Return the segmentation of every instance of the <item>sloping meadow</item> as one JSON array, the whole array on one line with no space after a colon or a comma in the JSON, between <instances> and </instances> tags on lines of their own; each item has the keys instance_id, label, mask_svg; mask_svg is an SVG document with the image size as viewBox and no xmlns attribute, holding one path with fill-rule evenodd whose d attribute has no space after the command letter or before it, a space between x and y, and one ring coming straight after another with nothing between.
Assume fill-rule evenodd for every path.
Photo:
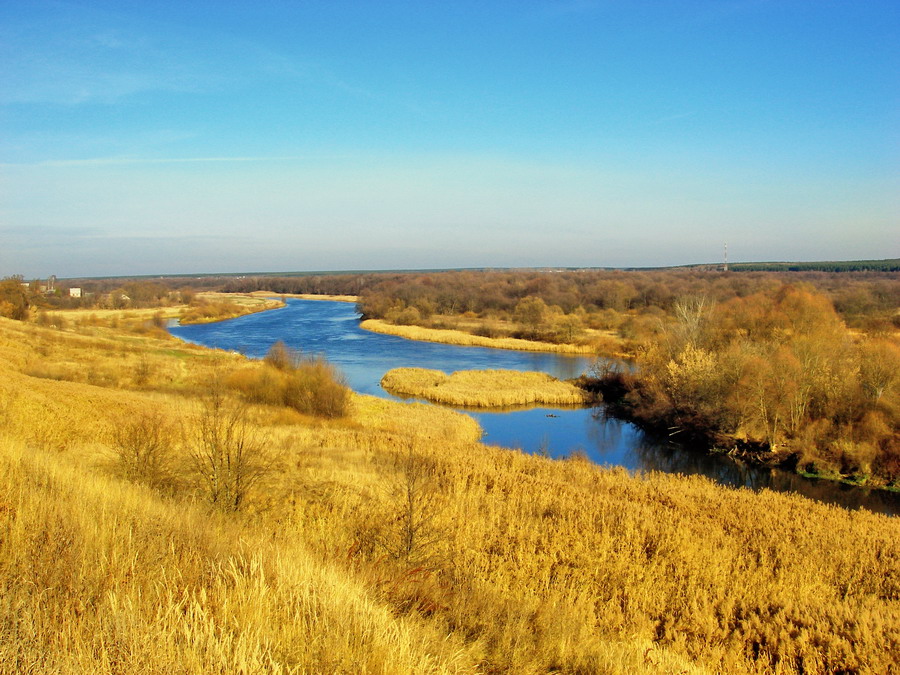
<instances>
[{"instance_id":1,"label":"sloping meadow","mask_svg":"<svg viewBox=\"0 0 900 675\"><path fill-rule=\"evenodd\" d=\"M472 420L444 410L353 396L348 414L339 419L308 416L284 405L253 403L242 409L267 468L238 510L224 511L208 500L191 464L191 427L203 407L203 382L213 371L250 369L247 361L149 337L139 338L101 329L60 331L0 320L0 672L172 672L435 672L892 672L900 663L900 526L896 519L814 503L798 496L722 488L704 479L657 474L636 477L577 459L557 461L478 444ZM165 422L171 441L163 460L170 480L156 483L125 468L111 427L152 412ZM88 370L110 376L89 381ZM65 367L66 378L47 377Z\"/></svg>"}]
</instances>

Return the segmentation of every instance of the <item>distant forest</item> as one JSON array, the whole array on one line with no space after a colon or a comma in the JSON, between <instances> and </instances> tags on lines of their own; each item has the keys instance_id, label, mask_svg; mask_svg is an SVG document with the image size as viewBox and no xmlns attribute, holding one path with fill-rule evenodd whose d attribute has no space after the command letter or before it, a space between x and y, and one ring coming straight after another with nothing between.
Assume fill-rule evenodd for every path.
<instances>
[{"instance_id":1,"label":"distant forest","mask_svg":"<svg viewBox=\"0 0 900 675\"><path fill-rule=\"evenodd\" d=\"M473 313L479 316L512 312L522 299L532 296L568 315L580 310L590 313L607 310L647 312L657 308L668 313L679 298L698 294L720 302L747 296L777 284L802 284L825 294L848 325L872 329L878 324L895 327L900 299L900 259L893 260L802 263L733 263L726 273L712 266L622 270L598 269L532 269L305 273L270 275L217 275L59 280L60 297L50 304L62 306L88 306L100 295L120 291L136 305L147 296L161 297L175 290L243 292L268 291L277 294L332 294L360 296L360 310L368 317L379 318L413 307L422 319L432 315ZM65 288L82 286L85 298L69 298Z\"/></svg>"},{"instance_id":2,"label":"distant forest","mask_svg":"<svg viewBox=\"0 0 900 675\"><path fill-rule=\"evenodd\" d=\"M756 263L736 263L728 266L735 271L787 271L791 272L806 271L841 272L875 271L886 272L900 272L900 259L886 259L884 260L849 261L813 262L778 262Z\"/></svg>"},{"instance_id":3,"label":"distant forest","mask_svg":"<svg viewBox=\"0 0 900 675\"><path fill-rule=\"evenodd\" d=\"M588 312L607 310L623 311L656 308L669 312L680 297L702 294L717 302L747 296L784 283L808 285L825 294L845 321L852 325L879 323L893 326L900 303L900 286L896 272L886 269L853 270L850 265L863 263L841 263L846 265L839 274L812 269L799 271L776 270L770 271L735 270L726 273L702 268L674 268L650 270L579 270L575 271L507 270L340 274L280 277L264 276L222 279L221 290L237 292L267 290L277 293L343 294L360 295L360 310L368 317L382 318L399 305L415 308L420 315L473 313L480 316L498 312L513 312L520 300L530 296L536 297L568 314L580 308Z\"/></svg>"}]
</instances>

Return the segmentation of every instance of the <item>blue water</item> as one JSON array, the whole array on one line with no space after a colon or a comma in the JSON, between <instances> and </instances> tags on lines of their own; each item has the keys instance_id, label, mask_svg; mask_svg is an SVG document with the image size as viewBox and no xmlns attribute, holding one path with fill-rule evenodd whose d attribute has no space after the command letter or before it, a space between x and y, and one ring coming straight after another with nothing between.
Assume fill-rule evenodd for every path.
<instances>
[{"instance_id":1,"label":"blue water","mask_svg":"<svg viewBox=\"0 0 900 675\"><path fill-rule=\"evenodd\" d=\"M545 372L561 379L575 378L589 368L593 360L583 357L419 342L362 330L353 304L327 301L288 299L286 307L216 323L170 327L170 333L186 341L238 352L260 359L277 340L308 354L323 355L343 373L350 387L361 393L394 398L380 387L380 380L386 371L399 367L425 367L448 372L467 369L504 369ZM497 412L466 412L478 420L484 431L483 442L561 458L577 451L598 464L621 466L633 471L658 471L705 475L725 485L798 492L812 498L854 508L863 507L890 514L900 514L900 494L807 479L785 471L763 469L726 457L693 451L648 434L631 423L605 416L603 407L570 409L539 408Z\"/></svg>"}]
</instances>

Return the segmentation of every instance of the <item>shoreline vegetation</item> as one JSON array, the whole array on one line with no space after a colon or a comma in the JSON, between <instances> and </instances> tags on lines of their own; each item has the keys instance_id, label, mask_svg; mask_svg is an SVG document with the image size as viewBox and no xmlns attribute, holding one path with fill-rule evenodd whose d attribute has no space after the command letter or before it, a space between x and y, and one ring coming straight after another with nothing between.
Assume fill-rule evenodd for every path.
<instances>
[{"instance_id":1,"label":"shoreline vegetation","mask_svg":"<svg viewBox=\"0 0 900 675\"><path fill-rule=\"evenodd\" d=\"M245 294L228 293L227 295L246 295L250 297L273 298L294 298L310 300L320 300L350 303L354 303L358 302L359 297L355 295L339 294L330 294L324 293L320 294L304 293L278 293L264 290L262 291L255 291Z\"/></svg>"},{"instance_id":2,"label":"shoreline vegetation","mask_svg":"<svg viewBox=\"0 0 900 675\"><path fill-rule=\"evenodd\" d=\"M900 488L900 344L890 333L861 334L849 331L826 298L810 289L784 286L717 305L702 297L684 299L676 307L674 322L639 354L634 370L602 366L582 383L588 390L598 390L615 412L642 425L669 432L670 436L763 465L781 467L803 475L894 491Z\"/></svg>"},{"instance_id":3,"label":"shoreline vegetation","mask_svg":"<svg viewBox=\"0 0 900 675\"><path fill-rule=\"evenodd\" d=\"M425 399L440 404L474 408L511 407L526 405L582 405L590 401L604 400L612 414L657 432L672 435L674 440L696 445L711 454L724 453L757 466L790 471L806 477L898 492L897 473L875 475L852 464L804 460L803 452L788 443L773 446L769 442L719 428L704 416L685 415L679 406L661 407L659 394L654 395L654 404L647 399L647 388L638 376L609 371L600 377L583 376L572 387L581 390L581 396L569 393L556 397L540 390L541 385L533 381L528 389L504 388L502 376L455 374L456 380L445 383L436 370L425 374L426 369L410 369L405 373L387 373L381 385L398 395ZM471 334L461 330L435 329L390 324L385 321L369 319L360 322L363 329L411 339L458 345L578 354L594 352L586 345L556 344L510 338L490 338ZM240 296L229 294L204 294L228 309L221 311L219 320L283 306L281 302L273 303L271 291L260 291ZM355 296L286 294L282 297L355 302ZM461 379L473 377L478 381L462 384ZM638 397L644 397L640 406L635 403Z\"/></svg>"},{"instance_id":4,"label":"shoreline vegetation","mask_svg":"<svg viewBox=\"0 0 900 675\"><path fill-rule=\"evenodd\" d=\"M596 353L596 348L590 345L566 344L552 343L508 337L491 337L475 335L461 330L441 328L430 328L418 326L392 324L380 319L364 319L360 324L361 328L374 332L401 337L408 339L462 346L475 346L524 351L550 352L577 355L592 354Z\"/></svg>"},{"instance_id":5,"label":"shoreline vegetation","mask_svg":"<svg viewBox=\"0 0 900 675\"><path fill-rule=\"evenodd\" d=\"M381 380L382 387L395 395L425 399L439 404L472 408L500 408L536 405L561 406L580 406L590 402L587 392L570 383L561 381L544 373L503 370L480 370L458 371L449 375L437 370L418 368L397 368L387 372Z\"/></svg>"},{"instance_id":6,"label":"shoreline vegetation","mask_svg":"<svg viewBox=\"0 0 900 675\"><path fill-rule=\"evenodd\" d=\"M722 272L711 268L634 271L546 270L421 273L388 276L361 291L359 306L365 316L394 324L384 330L412 336L435 327L453 327L480 335L525 335L562 344L592 343L598 355L633 358L632 372L600 374L583 382L590 391L606 388L605 399L628 419L671 435L673 439L725 452L764 466L778 466L803 475L877 488L900 489L900 278L894 269L855 271L856 265L847 265L844 272ZM590 381L608 376L614 380L603 385ZM459 338L459 344L477 344L474 338Z\"/></svg>"},{"instance_id":7,"label":"shoreline vegetation","mask_svg":"<svg viewBox=\"0 0 900 675\"><path fill-rule=\"evenodd\" d=\"M765 673L891 672L900 666L900 519L825 505L794 495L725 488L706 479L654 473L636 477L579 459L555 460L478 443L478 425L469 417L432 405L393 402L354 394L340 416L299 411L308 364L279 349L261 361L176 341L147 317L102 318L87 312L39 321L0 320L0 564L0 672L291 672L474 672Z\"/></svg>"},{"instance_id":8,"label":"shoreline vegetation","mask_svg":"<svg viewBox=\"0 0 900 675\"><path fill-rule=\"evenodd\" d=\"M205 292L196 295L191 304L179 314L180 323L187 325L196 324L212 323L240 317L250 314L285 307L284 302L275 298L241 294Z\"/></svg>"},{"instance_id":9,"label":"shoreline vegetation","mask_svg":"<svg viewBox=\"0 0 900 675\"><path fill-rule=\"evenodd\" d=\"M676 426L682 420L676 416L647 417L636 409L634 405L622 396L623 392L617 379L599 381L589 377L579 378L578 385L587 392L605 403L609 414L657 434L668 435L674 442L689 444L710 455L723 454L761 468L776 469L797 474L804 478L834 482L854 487L900 493L900 484L895 477L887 480L873 476L869 473L854 471L843 473L837 468L817 468L813 465L800 466L802 459L795 448L787 445L772 447L763 442L751 440L741 436L703 428L699 427L689 428Z\"/></svg>"},{"instance_id":10,"label":"shoreline vegetation","mask_svg":"<svg viewBox=\"0 0 900 675\"><path fill-rule=\"evenodd\" d=\"M364 321L362 327L414 339L468 345L632 357L637 375L619 397L606 395L608 403L632 420L673 435L675 440L692 442L766 466L778 466L803 475L880 488L897 489L900 484L900 279L893 271L716 272L713 268L636 271L570 270L469 271L422 273L366 273L216 281L225 291L262 292L252 302L263 302L280 292L306 297L354 299L365 317L382 317L377 324ZM46 325L65 323L67 307L92 307L101 322L103 313L121 309L124 323L140 323L139 317L151 311L155 330L165 329L165 320L186 305L209 304L190 288L124 280L97 281L84 298L69 298L59 290L47 296L12 279L1 313L27 316L30 302L37 321ZM246 308L204 312L209 320L242 314Z\"/></svg>"}]
</instances>

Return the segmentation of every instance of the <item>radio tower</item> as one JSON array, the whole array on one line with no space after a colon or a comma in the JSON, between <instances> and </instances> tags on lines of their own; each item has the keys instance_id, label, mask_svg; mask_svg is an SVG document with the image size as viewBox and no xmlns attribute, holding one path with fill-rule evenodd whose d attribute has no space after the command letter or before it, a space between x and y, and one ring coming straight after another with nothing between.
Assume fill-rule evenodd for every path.
<instances>
[{"instance_id":1,"label":"radio tower","mask_svg":"<svg viewBox=\"0 0 900 675\"><path fill-rule=\"evenodd\" d=\"M726 272L728 271L728 267L727 246L727 241L724 245L724 258L723 271Z\"/></svg>"}]
</instances>

